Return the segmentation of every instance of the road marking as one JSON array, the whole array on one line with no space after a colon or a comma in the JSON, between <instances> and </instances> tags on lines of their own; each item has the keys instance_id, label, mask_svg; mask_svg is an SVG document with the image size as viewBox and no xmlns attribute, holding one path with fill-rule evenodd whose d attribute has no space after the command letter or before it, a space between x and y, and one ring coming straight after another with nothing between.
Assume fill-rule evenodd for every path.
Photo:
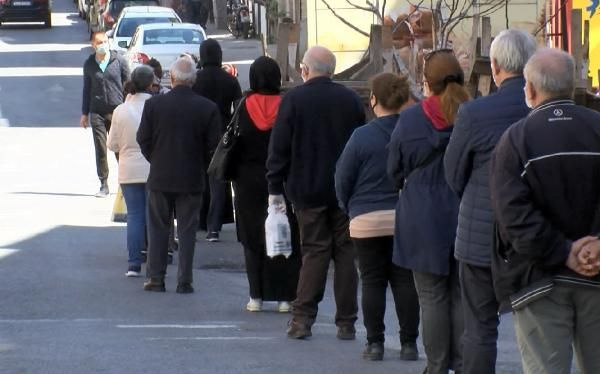
<instances>
[{"instance_id":1,"label":"road marking","mask_svg":"<svg viewBox=\"0 0 600 374\"><path fill-rule=\"evenodd\" d=\"M148 324L146 325L116 325L117 328L126 329L141 329L145 328L156 329L162 328L179 329L233 329L239 327L236 325L230 325L224 324L220 325L216 324L212 325L193 325L171 324Z\"/></svg>"},{"instance_id":2,"label":"road marking","mask_svg":"<svg viewBox=\"0 0 600 374\"><path fill-rule=\"evenodd\" d=\"M66 44L44 43L37 44L0 44L0 53L23 52L55 52L76 51L80 51L85 48L91 46L88 44Z\"/></svg>"},{"instance_id":3,"label":"road marking","mask_svg":"<svg viewBox=\"0 0 600 374\"><path fill-rule=\"evenodd\" d=\"M0 319L0 323L12 324L21 323L63 323L84 322L102 322L106 320L102 319L86 319L80 318L82 319Z\"/></svg>"},{"instance_id":4,"label":"road marking","mask_svg":"<svg viewBox=\"0 0 600 374\"><path fill-rule=\"evenodd\" d=\"M0 259L7 257L19 251L20 250L14 249L10 249L0 248ZM1 126L1 121L2 119L0 117L0 124Z\"/></svg>"},{"instance_id":5,"label":"road marking","mask_svg":"<svg viewBox=\"0 0 600 374\"><path fill-rule=\"evenodd\" d=\"M275 338L269 337L229 337L218 336L214 337L171 337L173 338L153 337L147 338L144 340L151 341L206 341L212 340L223 341L232 341L239 340L237 341L252 340L258 340L263 341L272 340Z\"/></svg>"},{"instance_id":6,"label":"road marking","mask_svg":"<svg viewBox=\"0 0 600 374\"><path fill-rule=\"evenodd\" d=\"M227 61L223 62L223 64L227 64L242 65L249 65L253 63L255 61L253 60L239 60L235 61Z\"/></svg>"},{"instance_id":7,"label":"road marking","mask_svg":"<svg viewBox=\"0 0 600 374\"><path fill-rule=\"evenodd\" d=\"M34 77L57 76L83 76L83 68L79 67L64 67L60 68L52 67L14 67L8 68L0 68L0 77Z\"/></svg>"}]
</instances>

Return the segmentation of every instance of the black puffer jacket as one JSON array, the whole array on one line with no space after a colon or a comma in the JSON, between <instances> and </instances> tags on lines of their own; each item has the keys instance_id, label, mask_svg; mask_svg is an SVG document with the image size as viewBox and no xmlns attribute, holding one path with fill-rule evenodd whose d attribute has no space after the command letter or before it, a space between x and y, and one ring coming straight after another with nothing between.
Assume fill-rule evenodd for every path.
<instances>
[{"instance_id":1,"label":"black puffer jacket","mask_svg":"<svg viewBox=\"0 0 600 374\"><path fill-rule=\"evenodd\" d=\"M489 96L463 104L460 109L444 159L446 178L450 186L461 198L455 249L455 257L459 260L476 266L489 267L491 263L493 232L493 214L490 200L489 177L489 164L492 151L502 135L509 126L527 115L529 111L525 103L523 87L526 83L522 77L506 79L501 85L499 91Z\"/></svg>"}]
</instances>

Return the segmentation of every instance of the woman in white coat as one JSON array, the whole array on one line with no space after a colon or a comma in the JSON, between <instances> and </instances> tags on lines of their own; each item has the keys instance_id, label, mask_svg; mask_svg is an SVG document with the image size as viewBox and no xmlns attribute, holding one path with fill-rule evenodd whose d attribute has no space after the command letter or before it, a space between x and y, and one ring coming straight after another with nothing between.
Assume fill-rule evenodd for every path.
<instances>
[{"instance_id":1,"label":"woman in white coat","mask_svg":"<svg viewBox=\"0 0 600 374\"><path fill-rule=\"evenodd\" d=\"M143 65L136 68L131 75L133 94L128 95L126 101L114 110L111 129L108 136L107 143L108 148L119 155L118 172L118 178L123 194L127 208L127 247L129 255L127 277L137 277L141 276L142 252L146 247L146 182L148 177L150 165L144 157L136 140L136 136L145 102L151 97L151 87L154 80L154 74L152 68Z\"/></svg>"}]
</instances>

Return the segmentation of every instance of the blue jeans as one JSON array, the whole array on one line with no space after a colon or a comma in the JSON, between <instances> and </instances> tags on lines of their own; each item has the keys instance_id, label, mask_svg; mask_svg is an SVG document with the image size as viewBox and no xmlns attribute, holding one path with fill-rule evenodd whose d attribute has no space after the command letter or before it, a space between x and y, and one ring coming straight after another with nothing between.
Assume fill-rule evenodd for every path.
<instances>
[{"instance_id":1,"label":"blue jeans","mask_svg":"<svg viewBox=\"0 0 600 374\"><path fill-rule=\"evenodd\" d=\"M130 266L140 266L142 263L141 251L146 249L146 209L147 193L145 183L132 183L130 184L121 184L121 186L127 209L127 247L129 255L128 262Z\"/></svg>"}]
</instances>

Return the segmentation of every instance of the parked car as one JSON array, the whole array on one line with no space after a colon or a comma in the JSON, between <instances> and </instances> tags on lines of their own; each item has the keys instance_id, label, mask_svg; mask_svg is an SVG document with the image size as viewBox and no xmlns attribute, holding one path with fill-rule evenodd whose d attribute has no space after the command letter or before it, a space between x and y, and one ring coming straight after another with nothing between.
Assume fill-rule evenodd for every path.
<instances>
[{"instance_id":1,"label":"parked car","mask_svg":"<svg viewBox=\"0 0 600 374\"><path fill-rule=\"evenodd\" d=\"M124 8L117 22L112 29L106 33L111 42L111 47L118 51L125 52L138 26L141 25L155 23L182 23L181 19L173 9L165 7L149 6L133 6Z\"/></svg>"},{"instance_id":2,"label":"parked car","mask_svg":"<svg viewBox=\"0 0 600 374\"><path fill-rule=\"evenodd\" d=\"M51 7L50 0L0 0L0 25L5 22L43 22L46 28L50 28L52 24L51 17Z\"/></svg>"},{"instance_id":3,"label":"parked car","mask_svg":"<svg viewBox=\"0 0 600 374\"><path fill-rule=\"evenodd\" d=\"M103 26L105 30L111 29L116 21L119 17L123 9L127 7L136 6L156 6L160 5L158 0L108 0L108 4L105 10L102 14Z\"/></svg>"},{"instance_id":4,"label":"parked car","mask_svg":"<svg viewBox=\"0 0 600 374\"><path fill-rule=\"evenodd\" d=\"M166 86L170 84L169 68L174 61L182 54L189 54L199 58L199 48L201 44L206 38L206 34L202 27L196 24L186 23L158 23L141 25L137 28L130 45L125 55L131 72L139 65L144 63L153 58L159 61L164 70L163 81Z\"/></svg>"}]
</instances>

